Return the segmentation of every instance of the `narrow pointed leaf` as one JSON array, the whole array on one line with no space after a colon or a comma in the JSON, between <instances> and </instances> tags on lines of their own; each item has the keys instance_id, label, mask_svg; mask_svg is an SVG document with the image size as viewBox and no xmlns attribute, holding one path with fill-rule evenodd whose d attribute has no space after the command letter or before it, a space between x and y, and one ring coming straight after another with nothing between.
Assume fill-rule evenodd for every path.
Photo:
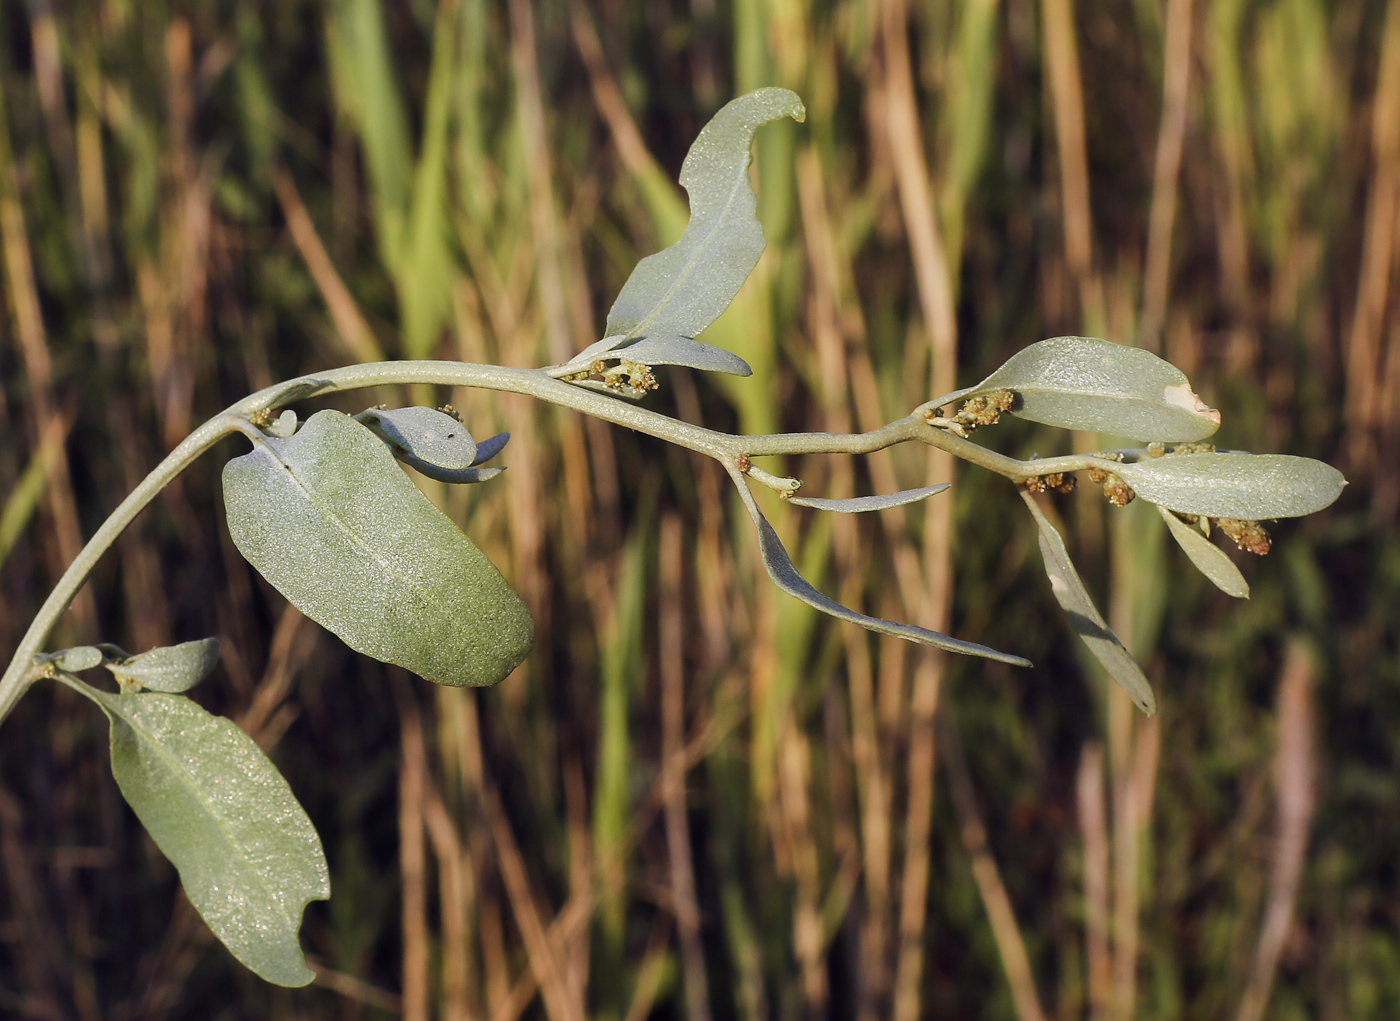
<instances>
[{"instance_id":1,"label":"narrow pointed leaf","mask_svg":"<svg viewBox=\"0 0 1400 1021\"><path fill-rule=\"evenodd\" d=\"M650 336L695 337L726 308L761 256L765 241L748 175L753 138L759 125L787 116L803 121L806 112L798 96L784 88L762 88L732 100L704 127L692 145L681 170L680 181L690 197L690 219L678 243L641 261L622 289L608 316L606 335L628 339Z\"/></svg>"},{"instance_id":2,"label":"narrow pointed leaf","mask_svg":"<svg viewBox=\"0 0 1400 1021\"><path fill-rule=\"evenodd\" d=\"M251 738L227 719L213 716L183 696L151 692L114 695L89 688L86 693L103 708L111 723L111 769L124 796L163 853L176 866L189 899L214 933L237 959L267 981L286 986L303 986L315 978L302 953L297 936L306 903L329 897L329 872L318 835L284 779Z\"/></svg>"},{"instance_id":3,"label":"narrow pointed leaf","mask_svg":"<svg viewBox=\"0 0 1400 1021\"><path fill-rule=\"evenodd\" d=\"M119 662L107 664L107 669L121 680L137 683L150 690L169 693L184 692L206 677L216 665L219 657L218 639L210 637L169 647L158 647Z\"/></svg>"},{"instance_id":4,"label":"narrow pointed leaf","mask_svg":"<svg viewBox=\"0 0 1400 1021\"><path fill-rule=\"evenodd\" d=\"M1071 626L1103 666L1113 680L1126 690L1138 707L1147 715L1156 714L1156 700L1150 684L1136 661L1108 626L1091 599L1070 558L1063 539L1028 492L1022 491L1021 495L1035 519L1039 530L1039 546L1054 596L1066 614Z\"/></svg>"},{"instance_id":5,"label":"narrow pointed leaf","mask_svg":"<svg viewBox=\"0 0 1400 1021\"><path fill-rule=\"evenodd\" d=\"M785 592L832 616L854 623L873 631L894 635L918 643L962 654L982 657L1018 666L1032 666L1028 660L973 643L962 641L929 629L868 616L847 608L819 591L803 578L796 568L777 534L761 512L742 476L735 474L734 479L742 501L758 529L761 554L769 577Z\"/></svg>"},{"instance_id":6,"label":"narrow pointed leaf","mask_svg":"<svg viewBox=\"0 0 1400 1021\"><path fill-rule=\"evenodd\" d=\"M1326 508L1339 496L1347 481L1337 469L1317 460L1288 455L1219 452L1215 453L1177 454L1114 466L1113 470L1142 498L1175 511L1209 517L1257 520L1301 516Z\"/></svg>"},{"instance_id":7,"label":"narrow pointed leaf","mask_svg":"<svg viewBox=\"0 0 1400 1021\"><path fill-rule=\"evenodd\" d=\"M935 486L901 491L894 493L852 498L787 497L789 503L822 510L846 513L855 513L881 510L916 502L941 492L949 488L949 484L944 483Z\"/></svg>"},{"instance_id":8,"label":"narrow pointed leaf","mask_svg":"<svg viewBox=\"0 0 1400 1021\"><path fill-rule=\"evenodd\" d=\"M501 680L527 655L533 640L533 624L527 608L488 559L401 472L383 443L353 419L333 410L314 414L293 438L266 440L224 467L224 494L230 532L241 553L293 604L362 653L404 667L432 681L453 685L489 685Z\"/></svg>"},{"instance_id":9,"label":"narrow pointed leaf","mask_svg":"<svg viewBox=\"0 0 1400 1021\"><path fill-rule=\"evenodd\" d=\"M940 405L1001 389L1012 390L1020 399L1011 414L1048 425L1099 432L1140 440L1199 441L1213 434L1220 424L1219 412L1206 406L1193 391L1185 375L1171 364L1142 349L1127 347L1096 338L1060 337L1037 342L1020 351L978 385L940 399Z\"/></svg>"},{"instance_id":10,"label":"narrow pointed leaf","mask_svg":"<svg viewBox=\"0 0 1400 1021\"><path fill-rule=\"evenodd\" d=\"M1222 591L1236 598L1249 598L1249 586L1239 569L1224 551L1214 544L1197 528L1183 521L1166 508L1157 505L1157 509L1167 524L1172 535L1194 566Z\"/></svg>"}]
</instances>

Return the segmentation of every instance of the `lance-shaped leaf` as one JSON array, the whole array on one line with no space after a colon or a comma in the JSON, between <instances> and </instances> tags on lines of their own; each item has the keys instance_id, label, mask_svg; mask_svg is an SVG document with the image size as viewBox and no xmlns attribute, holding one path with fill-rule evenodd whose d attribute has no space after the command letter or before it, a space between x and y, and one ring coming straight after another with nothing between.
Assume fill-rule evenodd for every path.
<instances>
[{"instance_id":1,"label":"lance-shaped leaf","mask_svg":"<svg viewBox=\"0 0 1400 1021\"><path fill-rule=\"evenodd\" d=\"M949 484L945 483L929 487L901 491L894 493L851 498L821 498L811 497L805 498L793 496L787 498L788 502L801 506L830 511L846 513L855 513L881 510L916 502L941 492L949 488Z\"/></svg>"},{"instance_id":2,"label":"lance-shaped leaf","mask_svg":"<svg viewBox=\"0 0 1400 1021\"><path fill-rule=\"evenodd\" d=\"M974 643L959 640L932 630L864 615L846 607L817 590L798 572L777 534L761 512L742 475L731 472L742 501L758 529L760 551L769 577L785 592L832 616L854 623L873 631L894 635L922 644L962 654L978 656L1018 666L1032 666L1028 660Z\"/></svg>"},{"instance_id":3,"label":"lance-shaped leaf","mask_svg":"<svg viewBox=\"0 0 1400 1021\"><path fill-rule=\"evenodd\" d=\"M1210 581L1227 594L1237 598L1249 598L1249 585L1238 568L1225 552L1213 543L1197 528L1184 522L1175 514L1157 504L1157 509L1166 522L1173 537L1191 561Z\"/></svg>"},{"instance_id":4,"label":"lance-shaped leaf","mask_svg":"<svg viewBox=\"0 0 1400 1021\"><path fill-rule=\"evenodd\" d=\"M1054 596L1065 612L1072 628L1103 666L1113 680L1126 690L1138 707L1148 716L1156 713L1156 700L1150 684L1136 661L1108 626L1091 599L1070 558L1063 539L1041 510L1033 497L1023 490L1021 495L1035 519L1039 530L1039 547Z\"/></svg>"},{"instance_id":5,"label":"lance-shaped leaf","mask_svg":"<svg viewBox=\"0 0 1400 1021\"><path fill-rule=\"evenodd\" d=\"M527 655L533 640L533 624L527 608L492 564L400 470L383 443L353 419L333 410L314 414L293 438L260 440L252 452L229 462L224 469L224 494L230 532L241 553L293 604L362 653L403 667L433 681L453 685L489 685L501 680Z\"/></svg>"},{"instance_id":6,"label":"lance-shaped leaf","mask_svg":"<svg viewBox=\"0 0 1400 1021\"><path fill-rule=\"evenodd\" d=\"M1327 507L1338 497L1347 482L1339 471L1320 461L1289 455L1216 452L1212 453L1176 454L1130 463L1114 464L1111 469L1142 498L1181 513L1248 520L1271 519L1306 515Z\"/></svg>"},{"instance_id":7,"label":"lance-shaped leaf","mask_svg":"<svg viewBox=\"0 0 1400 1021\"><path fill-rule=\"evenodd\" d=\"M1220 424L1220 413L1206 406L1193 391L1185 375L1169 363L1147 351L1094 338L1059 337L1032 344L1015 355L980 384L938 399L940 405L1002 389L1013 391L1019 399L1011 414L1052 426L1093 431L1140 440L1198 441L1214 433Z\"/></svg>"},{"instance_id":8,"label":"lance-shaped leaf","mask_svg":"<svg viewBox=\"0 0 1400 1021\"><path fill-rule=\"evenodd\" d=\"M169 647L158 647L137 655L106 664L107 669L122 681L138 684L150 690L169 693L184 692L206 677L217 663L219 655L218 639L210 637Z\"/></svg>"},{"instance_id":9,"label":"lance-shaped leaf","mask_svg":"<svg viewBox=\"0 0 1400 1021\"><path fill-rule=\"evenodd\" d=\"M249 736L225 718L214 717L183 696L151 692L112 695L82 684L79 689L99 704L111 722L111 768L123 795L161 850L176 867L188 897L213 932L237 959L267 981L286 986L306 985L315 977L304 960L297 936L306 903L330 896L328 870L319 837L282 776Z\"/></svg>"},{"instance_id":10,"label":"lance-shaped leaf","mask_svg":"<svg viewBox=\"0 0 1400 1021\"><path fill-rule=\"evenodd\" d=\"M680 343L698 335L728 306L760 258L766 243L748 176L753 138L759 126L786 116L802 121L806 112L800 99L789 90L769 87L756 90L732 100L711 119L693 143L682 166L680 182L689 195L690 218L680 239L673 246L639 261L609 312L604 339L590 346L565 365L551 370L554 376L579 371L598 359L610 355L650 365L676 364L748 375L751 371L741 358L700 342ZM636 343L637 350L615 350Z\"/></svg>"}]
</instances>

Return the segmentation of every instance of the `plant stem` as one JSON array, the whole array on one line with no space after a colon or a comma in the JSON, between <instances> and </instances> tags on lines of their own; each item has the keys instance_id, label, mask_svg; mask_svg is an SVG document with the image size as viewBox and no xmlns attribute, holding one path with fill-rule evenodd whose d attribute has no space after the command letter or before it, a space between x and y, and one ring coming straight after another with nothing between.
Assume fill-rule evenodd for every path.
<instances>
[{"instance_id":1,"label":"plant stem","mask_svg":"<svg viewBox=\"0 0 1400 1021\"><path fill-rule=\"evenodd\" d=\"M141 510L183 469L225 435L247 429L249 415L272 411L310 396L393 384L434 384L482 388L528 395L642 432L716 458L733 471L742 457L818 453L868 453L910 440L927 443L1017 482L1050 472L1069 472L1097 466L1111 471L1115 463L1088 454L1022 461L993 452L947 431L933 427L917 412L866 433L797 433L739 436L703 428L549 376L546 371L448 361L409 360L361 364L333 369L280 383L246 397L199 427L177 447L117 507L74 559L31 623L0 682L0 721L39 675L32 662L56 622L75 597L95 564Z\"/></svg>"}]
</instances>

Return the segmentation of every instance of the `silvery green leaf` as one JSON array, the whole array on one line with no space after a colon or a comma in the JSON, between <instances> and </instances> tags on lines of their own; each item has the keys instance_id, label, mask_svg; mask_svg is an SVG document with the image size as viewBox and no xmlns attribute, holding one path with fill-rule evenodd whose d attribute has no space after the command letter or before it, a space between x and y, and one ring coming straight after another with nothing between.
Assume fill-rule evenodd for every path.
<instances>
[{"instance_id":1,"label":"silvery green leaf","mask_svg":"<svg viewBox=\"0 0 1400 1021\"><path fill-rule=\"evenodd\" d=\"M680 239L674 245L641 261L627 280L609 314L605 334L629 339L652 336L695 337L727 307L763 253L765 241L748 175L753 138L759 126L788 115L801 122L806 112L798 96L783 88L762 88L732 100L715 115L692 144L681 170L680 181L690 197L690 219Z\"/></svg>"},{"instance_id":2,"label":"silvery green leaf","mask_svg":"<svg viewBox=\"0 0 1400 1021\"><path fill-rule=\"evenodd\" d=\"M645 365L679 365L703 370L724 372L742 376L752 375L752 369L742 358L723 348L682 336L647 336L610 350L604 357L617 357Z\"/></svg>"},{"instance_id":3,"label":"silvery green leaf","mask_svg":"<svg viewBox=\"0 0 1400 1021\"><path fill-rule=\"evenodd\" d=\"M376 434L406 461L422 463L448 470L454 470L469 467L476 462L477 447L468 430L458 419L441 411L425 407L407 407L396 409L368 409L355 416L355 420Z\"/></svg>"},{"instance_id":4,"label":"silvery green leaf","mask_svg":"<svg viewBox=\"0 0 1400 1021\"><path fill-rule=\"evenodd\" d=\"M506 446L510 438L509 432L494 435L478 443L476 455L471 465L473 467L491 459Z\"/></svg>"},{"instance_id":5,"label":"silvery green leaf","mask_svg":"<svg viewBox=\"0 0 1400 1021\"><path fill-rule=\"evenodd\" d=\"M93 646L80 646L59 651L47 657L50 661L55 662L60 669L71 672L78 672L96 667L103 662L104 656L100 649Z\"/></svg>"},{"instance_id":6,"label":"silvery green leaf","mask_svg":"<svg viewBox=\"0 0 1400 1021\"><path fill-rule=\"evenodd\" d=\"M978 656L1018 666L1032 666L1028 660L973 643L962 641L929 629L868 616L849 609L817 590L798 572L777 534L761 512L741 474L733 473L733 477L741 498L758 530L761 555L770 578L785 592L832 616L854 623L873 631L894 635L918 643L962 654Z\"/></svg>"},{"instance_id":7,"label":"silvery green leaf","mask_svg":"<svg viewBox=\"0 0 1400 1021\"><path fill-rule=\"evenodd\" d=\"M1108 626L1091 599L1070 558L1062 537L1045 516L1033 497L1023 490L1021 495L1035 519L1039 530L1039 547L1054 596L1066 614L1071 626L1103 666L1113 680L1126 690L1138 707L1147 715L1156 714L1156 700L1150 684L1136 661Z\"/></svg>"},{"instance_id":8,"label":"silvery green leaf","mask_svg":"<svg viewBox=\"0 0 1400 1021\"><path fill-rule=\"evenodd\" d=\"M977 386L939 398L940 405L1002 389L1014 391L1020 399L1011 414L1052 426L1093 431L1140 440L1199 441L1213 434L1220 424L1220 413L1201 402L1182 372L1150 352L1094 338L1059 337L1032 344L1015 355Z\"/></svg>"},{"instance_id":9,"label":"silvery green leaf","mask_svg":"<svg viewBox=\"0 0 1400 1021\"><path fill-rule=\"evenodd\" d=\"M311 417L293 438L258 442L252 452L229 461L224 470L224 494L230 533L243 556L293 604L362 653L401 666L435 682L453 685L490 685L504 678L524 657L533 643L533 624L527 608L488 559L419 490L397 466L385 445L364 427L337 411L321 411Z\"/></svg>"},{"instance_id":10,"label":"silvery green leaf","mask_svg":"<svg viewBox=\"0 0 1400 1021\"><path fill-rule=\"evenodd\" d=\"M916 502L941 492L949 488L949 484L944 483L935 486L901 491L894 493L852 498L842 498L788 497L788 502L796 505L835 512L852 513L881 510Z\"/></svg>"},{"instance_id":11,"label":"silvery green leaf","mask_svg":"<svg viewBox=\"0 0 1400 1021\"><path fill-rule=\"evenodd\" d=\"M298 419L296 412L290 409L282 411L274 423L268 427L268 432L272 435L280 438L284 438L293 435L296 430Z\"/></svg>"},{"instance_id":12,"label":"silvery green leaf","mask_svg":"<svg viewBox=\"0 0 1400 1021\"><path fill-rule=\"evenodd\" d=\"M619 334L605 337L589 345L567 362L549 369L549 374L556 377L583 371L601 359L610 350L630 339L625 335Z\"/></svg>"},{"instance_id":13,"label":"silvery green leaf","mask_svg":"<svg viewBox=\"0 0 1400 1021\"><path fill-rule=\"evenodd\" d=\"M1210 581L1227 594L1237 598L1249 598L1249 585L1238 568L1225 552L1213 543L1197 528L1183 521L1166 508L1157 505L1157 509L1166 522L1173 537L1191 561Z\"/></svg>"},{"instance_id":14,"label":"silvery green leaf","mask_svg":"<svg viewBox=\"0 0 1400 1021\"><path fill-rule=\"evenodd\" d=\"M170 693L184 692L206 677L216 665L219 657L219 644L216 638L211 637L167 647L159 647L140 654L107 664L107 669L121 680L155 691Z\"/></svg>"},{"instance_id":15,"label":"silvery green leaf","mask_svg":"<svg viewBox=\"0 0 1400 1021\"><path fill-rule=\"evenodd\" d=\"M284 779L251 738L227 719L213 716L183 696L151 692L110 694L82 685L110 718L112 771L125 798L160 849L177 869L188 897L213 932L238 960L270 983L301 987L314 979L300 948L298 933L305 904L330 896L328 870L319 837Z\"/></svg>"},{"instance_id":16,"label":"silvery green leaf","mask_svg":"<svg viewBox=\"0 0 1400 1021\"><path fill-rule=\"evenodd\" d=\"M1324 462L1290 455L1217 452L1213 453L1173 454L1132 463L1115 464L1112 470L1142 498L1181 513L1248 520L1272 519L1307 515L1331 505L1347 483L1341 473Z\"/></svg>"}]
</instances>

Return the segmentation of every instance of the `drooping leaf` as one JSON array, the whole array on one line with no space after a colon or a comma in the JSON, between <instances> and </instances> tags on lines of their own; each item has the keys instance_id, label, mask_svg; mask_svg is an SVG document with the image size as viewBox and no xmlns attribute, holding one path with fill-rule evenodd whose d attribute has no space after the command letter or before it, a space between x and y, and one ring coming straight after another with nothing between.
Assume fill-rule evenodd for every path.
<instances>
[{"instance_id":1,"label":"drooping leaf","mask_svg":"<svg viewBox=\"0 0 1400 1021\"><path fill-rule=\"evenodd\" d=\"M1173 537L1191 561L1210 581L1227 594L1237 598L1249 598L1249 585L1238 568L1225 552L1213 543L1198 529L1183 521L1175 514L1157 504L1157 509L1166 522Z\"/></svg>"},{"instance_id":2,"label":"drooping leaf","mask_svg":"<svg viewBox=\"0 0 1400 1021\"><path fill-rule=\"evenodd\" d=\"M1136 661L1109 627L1090 597L1070 558L1063 539L1041 510L1033 496L1023 490L1021 495L1036 521L1039 531L1039 547L1054 596L1065 612L1072 628L1103 666L1113 680L1126 690L1138 707L1148 716L1156 713L1156 700L1150 684Z\"/></svg>"},{"instance_id":3,"label":"drooping leaf","mask_svg":"<svg viewBox=\"0 0 1400 1021\"><path fill-rule=\"evenodd\" d=\"M533 623L526 607L487 558L400 471L383 443L365 428L340 412L322 411L312 416L293 438L259 441L252 452L230 461L224 469L224 494L230 532L241 553L293 604L362 653L401 666L435 682L453 685L489 685L503 679L524 657L533 643Z\"/></svg>"},{"instance_id":4,"label":"drooping leaf","mask_svg":"<svg viewBox=\"0 0 1400 1021\"><path fill-rule=\"evenodd\" d=\"M1193 391L1185 375L1169 363L1146 351L1094 338L1062 337L1037 342L1017 353L980 384L938 399L941 405L1002 389L1013 391L1019 399L1011 414L1052 426L1093 431L1140 440L1199 441L1214 433L1220 424L1219 412L1207 407Z\"/></svg>"},{"instance_id":5,"label":"drooping leaf","mask_svg":"<svg viewBox=\"0 0 1400 1021\"><path fill-rule=\"evenodd\" d=\"M123 795L163 853L175 865L189 899L212 930L237 959L267 981L286 986L303 986L315 978L302 953L297 935L306 903L329 897L329 872L318 835L282 776L252 740L229 720L211 715L184 696L153 692L109 694L82 684L82 689L105 710L111 725L112 770Z\"/></svg>"},{"instance_id":6,"label":"drooping leaf","mask_svg":"<svg viewBox=\"0 0 1400 1021\"><path fill-rule=\"evenodd\" d=\"M167 647L158 647L120 661L107 663L107 669L115 676L124 681L138 684L150 690L169 693L184 692L206 677L216 665L219 657L219 644L216 638L211 637Z\"/></svg>"},{"instance_id":7,"label":"drooping leaf","mask_svg":"<svg viewBox=\"0 0 1400 1021\"><path fill-rule=\"evenodd\" d=\"M945 483L929 487L901 491L894 493L851 498L842 498L788 497L788 502L796 505L837 512L848 513L866 512L886 509L919 501L941 492L949 488L949 484Z\"/></svg>"},{"instance_id":8,"label":"drooping leaf","mask_svg":"<svg viewBox=\"0 0 1400 1021\"><path fill-rule=\"evenodd\" d=\"M1018 666L1031 666L1028 660L974 643L959 640L929 629L868 616L849 609L817 590L798 572L776 532L761 512L742 475L731 473L742 501L758 529L760 548L766 570L772 580L785 592L832 616L854 623L873 631L894 635L922 644L962 654L978 656Z\"/></svg>"},{"instance_id":9,"label":"drooping leaf","mask_svg":"<svg viewBox=\"0 0 1400 1021\"><path fill-rule=\"evenodd\" d=\"M1291 455L1217 452L1213 453L1173 454L1132 463L1116 464L1112 469L1139 497L1178 512L1220 518L1259 520L1307 515L1327 507L1339 496L1346 481L1340 472L1323 462Z\"/></svg>"},{"instance_id":10,"label":"drooping leaf","mask_svg":"<svg viewBox=\"0 0 1400 1021\"><path fill-rule=\"evenodd\" d=\"M786 116L802 122L806 111L799 97L785 89L772 87L755 90L731 101L712 118L693 143L681 168L680 181L690 197L690 220L677 243L638 262L607 316L606 336L551 373L557 375L578 372L605 355L623 356L614 350L637 341L653 343L625 356L642 364L677 364L747 375L752 371L740 358L711 345L673 343L696 337L729 305L761 256L766 243L748 176L753 138L759 126Z\"/></svg>"}]
</instances>

